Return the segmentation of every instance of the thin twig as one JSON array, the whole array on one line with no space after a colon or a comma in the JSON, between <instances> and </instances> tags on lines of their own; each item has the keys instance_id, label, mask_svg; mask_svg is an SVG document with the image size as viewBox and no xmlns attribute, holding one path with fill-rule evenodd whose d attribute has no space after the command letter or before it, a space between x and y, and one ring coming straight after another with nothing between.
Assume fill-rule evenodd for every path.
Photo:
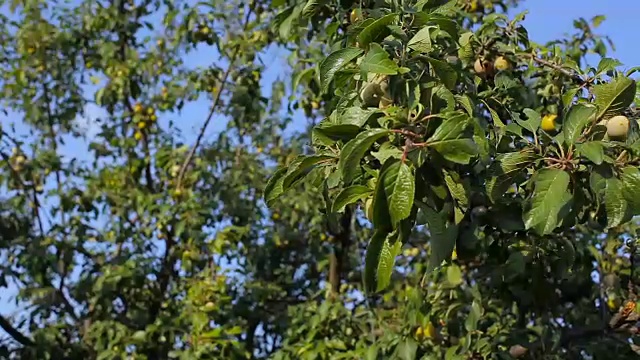
<instances>
[{"instance_id":1,"label":"thin twig","mask_svg":"<svg viewBox=\"0 0 640 360\"><path fill-rule=\"evenodd\" d=\"M204 136L205 132L217 109L228 79L234 67L234 64L240 50L240 46L236 45L229 59L229 66L223 75L220 83L220 87L217 92L208 115L200 130L194 145L190 150L180 169L176 183L176 188L180 189L186 170L190 165L197 150ZM249 23L249 19L252 12L250 8L245 18L243 28L243 32L246 32Z\"/></svg>"}]
</instances>

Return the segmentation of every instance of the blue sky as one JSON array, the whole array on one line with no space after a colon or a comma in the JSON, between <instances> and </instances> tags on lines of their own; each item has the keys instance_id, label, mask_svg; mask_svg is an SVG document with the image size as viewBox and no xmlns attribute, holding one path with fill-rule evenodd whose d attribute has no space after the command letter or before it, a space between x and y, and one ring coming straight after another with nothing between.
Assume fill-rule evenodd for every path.
<instances>
[{"instance_id":1,"label":"blue sky","mask_svg":"<svg viewBox=\"0 0 640 360\"><path fill-rule=\"evenodd\" d=\"M558 38L573 31L572 24L573 20L580 17L589 19L596 15L605 15L607 20L594 32L608 35L613 41L616 47L616 51L608 55L621 61L626 69L640 64L640 51L636 49L637 43L633 31L637 15L640 11L640 0L619 0L615 1L593 0L529 0L524 3L519 10L529 9L529 14L524 22L532 40L541 43ZM198 129L206 117L209 103L205 98L185 107L182 113L162 116L160 122L165 124L171 119L179 125L188 144L192 144ZM286 63L286 51L271 48L262 59L269 66L262 80L265 92L270 93L271 83L278 78L284 79L288 78L284 71ZM9 316L21 310L13 300L16 288L7 290L3 289L0 293L0 315ZM215 54L201 52L190 56L188 60L189 66L205 65L209 61L215 61ZM68 154L86 154L86 143L74 141L66 145L64 151ZM213 119L205 139L211 138L217 133L223 130L226 122L223 118ZM91 124L91 119L102 115L100 109L89 107L87 111L87 122ZM304 124L304 119L298 122Z\"/></svg>"}]
</instances>

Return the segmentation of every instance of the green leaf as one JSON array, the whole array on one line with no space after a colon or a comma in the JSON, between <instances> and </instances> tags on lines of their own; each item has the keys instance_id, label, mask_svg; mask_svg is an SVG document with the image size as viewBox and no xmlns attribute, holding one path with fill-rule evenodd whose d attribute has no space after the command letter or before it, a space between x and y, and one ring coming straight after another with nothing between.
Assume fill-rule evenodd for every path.
<instances>
[{"instance_id":1,"label":"green leaf","mask_svg":"<svg viewBox=\"0 0 640 360\"><path fill-rule=\"evenodd\" d=\"M362 30L358 36L358 41L361 47L367 48L371 42L378 41L382 40L391 33L391 31L388 26L394 23L397 18L397 14L391 13L380 18L376 20L372 23Z\"/></svg>"},{"instance_id":2,"label":"green leaf","mask_svg":"<svg viewBox=\"0 0 640 360\"><path fill-rule=\"evenodd\" d=\"M414 339L410 338L405 338L402 342L398 343L396 350L397 358L403 360L415 360L417 351L418 345Z\"/></svg>"},{"instance_id":3,"label":"green leaf","mask_svg":"<svg viewBox=\"0 0 640 360\"><path fill-rule=\"evenodd\" d=\"M632 216L640 215L640 169L634 166L629 166L621 169L622 195L626 200L629 206Z\"/></svg>"},{"instance_id":4,"label":"green leaf","mask_svg":"<svg viewBox=\"0 0 640 360\"><path fill-rule=\"evenodd\" d=\"M454 224L448 222L446 213L439 213L424 204L420 204L420 207L426 219L430 237L431 252L430 256L428 269L431 271L442 264L443 261L450 260L454 248L458 233L458 227Z\"/></svg>"},{"instance_id":5,"label":"green leaf","mask_svg":"<svg viewBox=\"0 0 640 360\"><path fill-rule=\"evenodd\" d=\"M266 185L264 191L263 197L268 207L271 207L277 198L284 192L282 183L285 175L288 169L286 168L280 168L271 176Z\"/></svg>"},{"instance_id":6,"label":"green leaf","mask_svg":"<svg viewBox=\"0 0 640 360\"><path fill-rule=\"evenodd\" d=\"M467 331L475 331L477 328L477 324L483 315L484 311L481 305L475 300L471 303L471 308L468 316L465 322L465 327Z\"/></svg>"},{"instance_id":7,"label":"green leaf","mask_svg":"<svg viewBox=\"0 0 640 360\"><path fill-rule=\"evenodd\" d=\"M339 124L350 125L355 125L361 128L372 116L382 112L378 109L364 109L358 106L354 106L346 108L342 111L338 117Z\"/></svg>"},{"instance_id":8,"label":"green leaf","mask_svg":"<svg viewBox=\"0 0 640 360\"><path fill-rule=\"evenodd\" d=\"M353 185L342 190L336 197L332 205L332 212L342 212L345 206L356 202L359 200L366 198L373 192L369 187L362 185Z\"/></svg>"},{"instance_id":9,"label":"green leaf","mask_svg":"<svg viewBox=\"0 0 640 360\"><path fill-rule=\"evenodd\" d=\"M490 166L489 171L491 177L487 182L486 189L490 200L495 203L506 191L518 175L522 174L525 169L535 161L538 157L533 150L523 150L523 151L500 154L497 156L495 162Z\"/></svg>"},{"instance_id":10,"label":"green leaf","mask_svg":"<svg viewBox=\"0 0 640 360\"><path fill-rule=\"evenodd\" d=\"M494 126L499 127L497 128L502 128L506 126L502 121L496 111L490 107L486 101L482 100L490 114L493 121Z\"/></svg>"},{"instance_id":11,"label":"green leaf","mask_svg":"<svg viewBox=\"0 0 640 360\"><path fill-rule=\"evenodd\" d=\"M389 58L389 54L377 43L371 43L369 50L360 65L360 69L364 72L377 74L394 75L398 73L398 65Z\"/></svg>"},{"instance_id":12,"label":"green leaf","mask_svg":"<svg viewBox=\"0 0 640 360\"><path fill-rule=\"evenodd\" d=\"M602 58L599 63L597 68L596 75L600 75L605 73L608 71L615 70L615 68L623 64L619 61L615 59L607 58Z\"/></svg>"},{"instance_id":13,"label":"green leaf","mask_svg":"<svg viewBox=\"0 0 640 360\"><path fill-rule=\"evenodd\" d=\"M384 182L384 189L387 196L390 214L392 223L395 224L409 217L413 206L415 191L415 179L411 168L405 162L396 162L397 166L397 172L395 171L396 166L390 166L382 178Z\"/></svg>"},{"instance_id":14,"label":"green leaf","mask_svg":"<svg viewBox=\"0 0 640 360\"><path fill-rule=\"evenodd\" d=\"M528 120L524 120L520 118L519 114L515 113L512 113L513 118L518 124L532 133L536 133L541 123L541 117L539 113L532 109L527 108L523 110L523 111Z\"/></svg>"},{"instance_id":15,"label":"green leaf","mask_svg":"<svg viewBox=\"0 0 640 360\"><path fill-rule=\"evenodd\" d=\"M295 160L288 166L288 170L282 182L282 186L285 191L304 177L309 171L312 168L316 165L323 162L327 162L329 160L335 159L335 157L326 155L315 155L311 156L300 156Z\"/></svg>"},{"instance_id":16,"label":"green leaf","mask_svg":"<svg viewBox=\"0 0 640 360\"><path fill-rule=\"evenodd\" d=\"M397 159L391 158L384 164L377 181L373 205L373 222L375 228L382 229L389 231L396 228L401 220L408 218L412 210L415 192L415 179L410 167L406 164Z\"/></svg>"},{"instance_id":17,"label":"green leaf","mask_svg":"<svg viewBox=\"0 0 640 360\"><path fill-rule=\"evenodd\" d=\"M596 85L593 88L593 92L595 96L595 103L598 108L597 118L599 119L603 118L607 119L620 114L633 102L636 92L636 84L634 80L626 77L617 77L610 82Z\"/></svg>"},{"instance_id":18,"label":"green leaf","mask_svg":"<svg viewBox=\"0 0 640 360\"><path fill-rule=\"evenodd\" d=\"M439 60L429 57L428 60L434 72L437 76L440 79L447 89L451 90L455 88L457 81L457 72L447 62Z\"/></svg>"},{"instance_id":19,"label":"green leaf","mask_svg":"<svg viewBox=\"0 0 640 360\"><path fill-rule=\"evenodd\" d=\"M607 219L607 227L610 228L618 226L631 219L629 205L623 193L623 184L621 180L614 177L606 179L606 187L604 191L604 200ZM634 196L638 196L637 192Z\"/></svg>"},{"instance_id":20,"label":"green leaf","mask_svg":"<svg viewBox=\"0 0 640 360\"><path fill-rule=\"evenodd\" d=\"M426 26L417 32L409 41L407 46L412 49L424 53L429 53L432 49L432 44L430 34L430 30L437 27L433 26Z\"/></svg>"},{"instance_id":21,"label":"green leaf","mask_svg":"<svg viewBox=\"0 0 640 360\"><path fill-rule=\"evenodd\" d=\"M391 157L399 159L402 157L403 151L394 145L389 142L384 142L377 151L372 151L371 153L379 162L383 164Z\"/></svg>"},{"instance_id":22,"label":"green leaf","mask_svg":"<svg viewBox=\"0 0 640 360\"><path fill-rule=\"evenodd\" d=\"M477 145L473 140L473 133L470 128L470 119L466 114L460 113L444 120L427 142L427 146L435 150L446 159L452 162L462 164L468 164L472 158L478 154L478 149Z\"/></svg>"},{"instance_id":23,"label":"green leaf","mask_svg":"<svg viewBox=\"0 0 640 360\"><path fill-rule=\"evenodd\" d=\"M595 164L598 165L602 164L604 157L604 147L601 141L592 141L591 142L583 143L576 144L576 149L579 154Z\"/></svg>"},{"instance_id":24,"label":"green leaf","mask_svg":"<svg viewBox=\"0 0 640 360\"><path fill-rule=\"evenodd\" d=\"M546 168L539 171L535 174L535 187L534 192L529 204L529 209L523 216L526 229L534 229L538 234L543 235L551 233L556 227L560 219L559 215L563 206L571 199L566 196L570 180L570 176L567 172L557 169Z\"/></svg>"},{"instance_id":25,"label":"green leaf","mask_svg":"<svg viewBox=\"0 0 640 360\"><path fill-rule=\"evenodd\" d=\"M364 277L365 287L368 293L378 292L384 289L389 285L395 262L395 258L400 252L402 244L394 235L394 233L389 233L384 231L376 230L373 235L367 247L365 259L365 272Z\"/></svg>"},{"instance_id":26,"label":"green leaf","mask_svg":"<svg viewBox=\"0 0 640 360\"><path fill-rule=\"evenodd\" d=\"M346 65L355 59L363 53L363 50L351 47L338 50L332 53L320 62L319 67L320 81L322 92L326 92L336 73Z\"/></svg>"},{"instance_id":27,"label":"green leaf","mask_svg":"<svg viewBox=\"0 0 640 360\"><path fill-rule=\"evenodd\" d=\"M563 125L564 143L569 146L576 144L575 143L582 134L586 126L595 121L596 118L597 108L590 104L577 104L572 106L567 115L564 121Z\"/></svg>"},{"instance_id":28,"label":"green leaf","mask_svg":"<svg viewBox=\"0 0 640 360\"><path fill-rule=\"evenodd\" d=\"M345 145L341 152L338 167L342 174L342 178L345 184L349 184L360 170L360 161L373 144L376 141L381 138L390 134L389 130L377 128L378 129L373 129L367 130L359 134Z\"/></svg>"}]
</instances>

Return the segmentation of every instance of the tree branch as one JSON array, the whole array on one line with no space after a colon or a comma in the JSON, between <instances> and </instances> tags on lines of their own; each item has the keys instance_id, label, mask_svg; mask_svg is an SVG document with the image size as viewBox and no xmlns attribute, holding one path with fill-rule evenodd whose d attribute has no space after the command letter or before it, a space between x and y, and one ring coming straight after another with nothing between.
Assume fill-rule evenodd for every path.
<instances>
[{"instance_id":1,"label":"tree branch","mask_svg":"<svg viewBox=\"0 0 640 360\"><path fill-rule=\"evenodd\" d=\"M14 327L11 324L6 318L0 315L0 327L16 341L24 346L31 346L35 345L33 341L29 338L24 335L18 330Z\"/></svg>"}]
</instances>

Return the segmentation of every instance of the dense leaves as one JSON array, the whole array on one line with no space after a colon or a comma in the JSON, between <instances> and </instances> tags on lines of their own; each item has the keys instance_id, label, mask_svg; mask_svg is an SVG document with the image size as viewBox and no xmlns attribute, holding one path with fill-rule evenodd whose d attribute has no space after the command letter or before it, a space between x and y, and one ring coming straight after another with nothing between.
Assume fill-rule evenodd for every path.
<instances>
[{"instance_id":1,"label":"dense leaves","mask_svg":"<svg viewBox=\"0 0 640 360\"><path fill-rule=\"evenodd\" d=\"M520 1L485 0L377 2L299 0L190 2L181 0L90 1L0 1L0 94L4 115L0 131L0 301L17 300L0 310L0 358L21 359L508 359L638 358L638 228L635 216L640 214L640 130L634 69L622 73L620 62L607 57L609 39L596 35L602 17L574 20L575 32L548 44L538 44L522 23L525 13L507 16ZM586 54L598 54L597 64L587 64Z\"/></svg>"}]
</instances>

